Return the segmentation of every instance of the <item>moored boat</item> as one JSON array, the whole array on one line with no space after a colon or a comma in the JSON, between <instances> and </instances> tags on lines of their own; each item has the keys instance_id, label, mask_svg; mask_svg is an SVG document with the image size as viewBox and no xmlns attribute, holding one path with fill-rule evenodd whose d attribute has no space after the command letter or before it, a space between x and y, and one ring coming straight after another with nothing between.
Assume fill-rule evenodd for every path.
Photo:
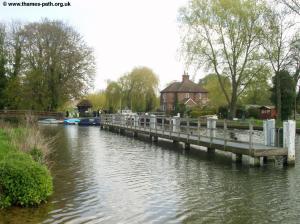
<instances>
[{"instance_id":1,"label":"moored boat","mask_svg":"<svg viewBox=\"0 0 300 224\"><path fill-rule=\"evenodd\" d=\"M80 119L80 123L79 121L78 125L83 126L100 126L100 118L96 117L98 118L84 118Z\"/></svg>"},{"instance_id":2,"label":"moored boat","mask_svg":"<svg viewBox=\"0 0 300 224\"><path fill-rule=\"evenodd\" d=\"M79 123L80 121L80 119L76 118L69 118L71 119L66 119L64 120L64 124L70 125L74 125Z\"/></svg>"},{"instance_id":3,"label":"moored boat","mask_svg":"<svg viewBox=\"0 0 300 224\"><path fill-rule=\"evenodd\" d=\"M58 120L53 118L48 118L46 119L40 120L37 122L44 124L61 124L64 122L62 120Z\"/></svg>"}]
</instances>

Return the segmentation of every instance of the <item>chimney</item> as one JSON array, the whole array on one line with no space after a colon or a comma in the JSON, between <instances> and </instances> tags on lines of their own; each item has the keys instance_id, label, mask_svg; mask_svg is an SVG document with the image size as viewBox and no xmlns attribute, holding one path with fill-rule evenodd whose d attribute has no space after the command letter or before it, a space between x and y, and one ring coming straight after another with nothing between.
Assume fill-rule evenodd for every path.
<instances>
[{"instance_id":1,"label":"chimney","mask_svg":"<svg viewBox=\"0 0 300 224\"><path fill-rule=\"evenodd\" d=\"M182 82L185 82L189 80L189 76L184 70L184 74L182 76Z\"/></svg>"}]
</instances>

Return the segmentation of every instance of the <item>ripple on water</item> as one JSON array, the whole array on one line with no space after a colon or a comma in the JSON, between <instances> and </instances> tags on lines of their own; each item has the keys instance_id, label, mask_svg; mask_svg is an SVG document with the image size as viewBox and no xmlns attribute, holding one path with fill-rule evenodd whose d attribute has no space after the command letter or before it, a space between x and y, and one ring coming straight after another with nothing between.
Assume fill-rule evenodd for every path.
<instances>
[{"instance_id":1,"label":"ripple on water","mask_svg":"<svg viewBox=\"0 0 300 224\"><path fill-rule=\"evenodd\" d=\"M298 161L295 168L285 170L281 167L271 166L256 169L243 166L236 166L227 158L223 154L209 157L202 153L185 153L177 146L167 143L163 147L147 142L134 139L93 128L70 126L62 128L56 148L52 155L55 159L52 171L54 175L55 192L49 203L35 209L12 209L5 213L0 211L0 223L24 223L51 223L153 223L272 223L296 223L300 218L300 175ZM257 133L256 138L262 137ZM241 132L238 137L243 138Z\"/></svg>"}]
</instances>

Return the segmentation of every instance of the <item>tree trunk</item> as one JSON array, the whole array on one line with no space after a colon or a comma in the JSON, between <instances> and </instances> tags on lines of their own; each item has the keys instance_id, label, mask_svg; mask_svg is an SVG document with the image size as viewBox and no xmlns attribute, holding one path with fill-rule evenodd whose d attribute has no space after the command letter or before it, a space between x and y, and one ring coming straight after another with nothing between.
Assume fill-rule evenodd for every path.
<instances>
[{"instance_id":1,"label":"tree trunk","mask_svg":"<svg viewBox=\"0 0 300 224\"><path fill-rule=\"evenodd\" d=\"M237 103L237 88L234 86L233 85L231 100L229 107L229 119L231 119L231 120L236 117Z\"/></svg>"},{"instance_id":2,"label":"tree trunk","mask_svg":"<svg viewBox=\"0 0 300 224\"><path fill-rule=\"evenodd\" d=\"M281 92L280 77L279 72L277 72L276 75L276 106L277 116L277 120L282 120L281 115Z\"/></svg>"}]
</instances>

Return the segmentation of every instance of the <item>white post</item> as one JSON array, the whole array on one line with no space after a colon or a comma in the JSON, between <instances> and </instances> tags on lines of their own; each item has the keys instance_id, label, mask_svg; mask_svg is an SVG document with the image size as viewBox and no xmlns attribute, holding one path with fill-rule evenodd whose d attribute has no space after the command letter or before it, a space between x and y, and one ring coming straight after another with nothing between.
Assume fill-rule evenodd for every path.
<instances>
[{"instance_id":1,"label":"white post","mask_svg":"<svg viewBox=\"0 0 300 224\"><path fill-rule=\"evenodd\" d=\"M268 146L275 146L275 119L271 119L269 120L265 120L263 124L264 136L264 144Z\"/></svg>"},{"instance_id":2,"label":"white post","mask_svg":"<svg viewBox=\"0 0 300 224\"><path fill-rule=\"evenodd\" d=\"M138 115L134 115L134 126L135 128L139 126L138 124L139 120L139 116Z\"/></svg>"},{"instance_id":3,"label":"white post","mask_svg":"<svg viewBox=\"0 0 300 224\"><path fill-rule=\"evenodd\" d=\"M216 136L216 120L218 119L212 118L208 118L207 121L207 127L210 131L210 137L215 138Z\"/></svg>"},{"instance_id":4,"label":"white post","mask_svg":"<svg viewBox=\"0 0 300 224\"><path fill-rule=\"evenodd\" d=\"M172 119L172 124L173 132L179 132L180 130L179 131L180 123L180 116L176 115L178 116L174 116Z\"/></svg>"},{"instance_id":5,"label":"white post","mask_svg":"<svg viewBox=\"0 0 300 224\"><path fill-rule=\"evenodd\" d=\"M155 129L156 127L156 116L155 115L151 115L150 118L150 125L151 129Z\"/></svg>"},{"instance_id":6,"label":"white post","mask_svg":"<svg viewBox=\"0 0 300 224\"><path fill-rule=\"evenodd\" d=\"M283 123L283 147L285 147L288 149L287 164L290 165L294 165L295 163L295 140L296 126L296 122L293 120L288 120Z\"/></svg>"}]
</instances>

